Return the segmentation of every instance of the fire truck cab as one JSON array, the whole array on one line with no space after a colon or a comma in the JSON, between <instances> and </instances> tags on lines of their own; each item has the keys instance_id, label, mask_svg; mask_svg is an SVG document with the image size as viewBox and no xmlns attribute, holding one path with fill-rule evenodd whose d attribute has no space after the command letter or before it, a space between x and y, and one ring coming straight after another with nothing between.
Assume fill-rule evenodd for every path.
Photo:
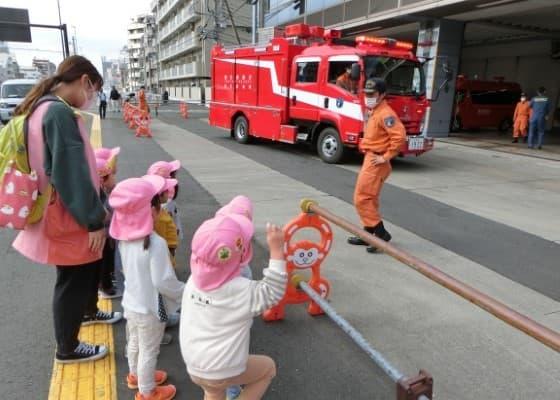
<instances>
[{"instance_id":1,"label":"fire truck cab","mask_svg":"<svg viewBox=\"0 0 560 400\"><path fill-rule=\"evenodd\" d=\"M238 142L247 143L252 136L289 143L305 142L315 145L320 158L329 163L340 162L347 148L358 148L363 135L365 106L362 89L367 78L382 77L387 81L387 99L406 127L408 139L400 154L418 155L433 148L433 140L422 134L425 116L429 103L425 93L425 81L423 67L412 51L413 44L387 39L360 36L351 42L340 40L340 32L302 24L287 26L282 37L273 37L268 44L227 49L217 44L212 51L212 98L209 118L210 124L228 129Z\"/></svg>"}]
</instances>

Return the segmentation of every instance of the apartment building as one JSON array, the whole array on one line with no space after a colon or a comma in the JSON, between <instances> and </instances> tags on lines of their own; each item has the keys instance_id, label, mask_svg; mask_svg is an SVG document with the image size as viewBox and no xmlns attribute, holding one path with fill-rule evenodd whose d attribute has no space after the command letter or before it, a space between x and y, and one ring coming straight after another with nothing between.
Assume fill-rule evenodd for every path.
<instances>
[{"instance_id":1,"label":"apartment building","mask_svg":"<svg viewBox=\"0 0 560 400\"><path fill-rule=\"evenodd\" d=\"M210 62L209 57L212 46L218 42L227 46L250 42L250 7L245 0L154 0L151 4L151 9L155 16L157 27L159 78L160 88L168 91L171 97L198 100L207 98L210 74Z\"/></svg>"},{"instance_id":2,"label":"apartment building","mask_svg":"<svg viewBox=\"0 0 560 400\"><path fill-rule=\"evenodd\" d=\"M149 53L145 46L147 40L146 35L154 35L155 30L150 26L154 25L154 16L150 14L143 14L132 18L127 28L128 32L127 48L128 50L128 72L126 89L130 91L136 91L142 86L147 86L147 81L146 60Z\"/></svg>"}]
</instances>

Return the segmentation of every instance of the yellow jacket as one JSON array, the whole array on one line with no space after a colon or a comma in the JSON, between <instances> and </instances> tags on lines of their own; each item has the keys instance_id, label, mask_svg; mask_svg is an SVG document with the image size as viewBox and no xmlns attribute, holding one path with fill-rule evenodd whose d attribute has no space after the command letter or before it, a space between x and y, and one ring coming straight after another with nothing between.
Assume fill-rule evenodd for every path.
<instances>
[{"instance_id":1,"label":"yellow jacket","mask_svg":"<svg viewBox=\"0 0 560 400\"><path fill-rule=\"evenodd\" d=\"M175 224L170 214L165 210L161 209L154 224L154 229L159 236L166 240L167 244L170 249L176 249L178 245L178 240L177 229Z\"/></svg>"}]
</instances>

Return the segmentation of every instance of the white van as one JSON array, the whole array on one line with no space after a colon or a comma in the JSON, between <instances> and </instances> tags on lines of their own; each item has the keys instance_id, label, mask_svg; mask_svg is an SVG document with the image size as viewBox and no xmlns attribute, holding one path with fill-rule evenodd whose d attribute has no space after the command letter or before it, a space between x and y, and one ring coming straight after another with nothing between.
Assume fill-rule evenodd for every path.
<instances>
[{"instance_id":1,"label":"white van","mask_svg":"<svg viewBox=\"0 0 560 400\"><path fill-rule=\"evenodd\" d=\"M31 89L38 81L31 79L14 79L12 80L7 80L2 83L0 87L0 119L3 124L7 124L13 115L14 109L20 104Z\"/></svg>"}]
</instances>

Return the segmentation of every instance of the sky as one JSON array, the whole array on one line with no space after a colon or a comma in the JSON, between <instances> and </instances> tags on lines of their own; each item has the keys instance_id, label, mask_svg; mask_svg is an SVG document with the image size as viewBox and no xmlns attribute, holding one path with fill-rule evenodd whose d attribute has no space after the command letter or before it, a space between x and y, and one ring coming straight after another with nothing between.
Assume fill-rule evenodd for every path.
<instances>
[{"instance_id":1,"label":"sky","mask_svg":"<svg viewBox=\"0 0 560 400\"><path fill-rule=\"evenodd\" d=\"M127 41L127 26L132 16L148 12L151 0L59 0L61 12L62 22L67 24L70 46L72 52L72 38L75 26L78 48L78 54L85 56L101 71L101 57L117 58L120 51ZM62 48L59 30L31 28L32 43L24 43L8 42L11 52L15 53L19 66L30 66L33 57L49 59L57 65L62 61ZM0 0L0 7L7 7L28 9L31 23L59 25L57 0Z\"/></svg>"}]
</instances>

